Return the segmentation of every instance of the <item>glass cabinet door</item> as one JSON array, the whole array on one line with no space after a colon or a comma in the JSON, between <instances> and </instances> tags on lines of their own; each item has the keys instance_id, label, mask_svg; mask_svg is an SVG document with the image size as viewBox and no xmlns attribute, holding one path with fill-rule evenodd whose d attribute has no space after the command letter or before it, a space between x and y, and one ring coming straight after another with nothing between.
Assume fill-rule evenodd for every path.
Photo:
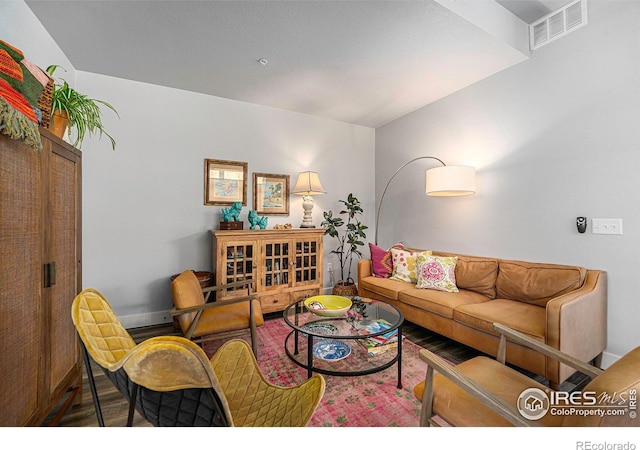
<instances>
[{"instance_id":1,"label":"glass cabinet door","mask_svg":"<svg viewBox=\"0 0 640 450\"><path fill-rule=\"evenodd\" d=\"M299 240L295 242L295 262L294 266L295 276L295 283L297 286L317 283L318 279L318 272L322 269L318 266L319 258L318 254L319 248L318 241L314 239L307 240Z\"/></svg>"},{"instance_id":2,"label":"glass cabinet door","mask_svg":"<svg viewBox=\"0 0 640 450\"><path fill-rule=\"evenodd\" d=\"M264 279L263 285L265 290L269 290L289 285L290 281L289 267L291 262L290 255L290 241L286 240L280 241L266 241L264 245Z\"/></svg>"},{"instance_id":3,"label":"glass cabinet door","mask_svg":"<svg viewBox=\"0 0 640 450\"><path fill-rule=\"evenodd\" d=\"M241 281L247 279L254 279L255 272L257 267L256 262L256 246L254 242L244 242L235 243L231 242L222 248L223 255L225 276L225 284ZM240 290L244 290L245 288L231 288L226 291Z\"/></svg>"}]
</instances>

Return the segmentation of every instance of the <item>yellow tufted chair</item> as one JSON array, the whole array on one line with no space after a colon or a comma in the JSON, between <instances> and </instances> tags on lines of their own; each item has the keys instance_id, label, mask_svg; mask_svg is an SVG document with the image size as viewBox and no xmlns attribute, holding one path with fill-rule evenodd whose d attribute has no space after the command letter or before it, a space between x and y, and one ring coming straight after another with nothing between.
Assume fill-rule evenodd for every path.
<instances>
[{"instance_id":1,"label":"yellow tufted chair","mask_svg":"<svg viewBox=\"0 0 640 450\"><path fill-rule=\"evenodd\" d=\"M325 389L325 379L319 374L315 374L296 387L281 387L269 383L260 371L255 357L246 341L235 339L225 343L211 358L210 363L228 403L235 426L264 427L299 427L307 425L322 397Z\"/></svg>"},{"instance_id":2,"label":"yellow tufted chair","mask_svg":"<svg viewBox=\"0 0 640 450\"><path fill-rule=\"evenodd\" d=\"M98 290L88 288L82 291L75 299L72 306L72 317L83 345L86 367L97 416L100 426L104 424L89 358L93 358L129 402L129 416L126 425L131 426L135 409L154 426L306 426L324 394L325 382L321 375L316 375L297 386L284 388L269 384L261 374L250 346L243 340L230 340L222 346L210 361L199 346L186 338L174 336L162 336L149 339L137 345L115 315L108 302Z\"/></svg>"}]
</instances>

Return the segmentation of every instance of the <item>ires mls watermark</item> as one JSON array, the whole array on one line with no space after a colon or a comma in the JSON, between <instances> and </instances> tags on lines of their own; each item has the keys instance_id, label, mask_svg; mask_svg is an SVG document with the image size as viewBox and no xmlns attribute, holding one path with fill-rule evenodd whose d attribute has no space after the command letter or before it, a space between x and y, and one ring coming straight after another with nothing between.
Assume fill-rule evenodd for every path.
<instances>
[{"instance_id":1,"label":"ires mls watermark","mask_svg":"<svg viewBox=\"0 0 640 450\"><path fill-rule=\"evenodd\" d=\"M517 407L521 415L528 420L539 420L547 414L558 416L569 416L573 415L582 416L627 416L634 420L637 415L637 391L633 389L623 392L605 393L598 393L591 391L564 392L560 391L543 390L536 388L530 388L523 391L518 398Z\"/></svg>"}]
</instances>

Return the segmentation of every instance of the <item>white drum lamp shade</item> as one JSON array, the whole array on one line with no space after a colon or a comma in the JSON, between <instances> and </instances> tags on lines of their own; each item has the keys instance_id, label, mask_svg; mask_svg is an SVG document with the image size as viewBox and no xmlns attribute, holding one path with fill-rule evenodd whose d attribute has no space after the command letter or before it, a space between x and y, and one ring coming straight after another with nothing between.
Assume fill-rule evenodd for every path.
<instances>
[{"instance_id":1,"label":"white drum lamp shade","mask_svg":"<svg viewBox=\"0 0 640 450\"><path fill-rule=\"evenodd\" d=\"M428 169L426 172L426 194L430 196L459 196L475 194L476 190L475 185L475 168L468 166L444 166Z\"/></svg>"},{"instance_id":2,"label":"white drum lamp shade","mask_svg":"<svg viewBox=\"0 0 640 450\"><path fill-rule=\"evenodd\" d=\"M379 219L384 197L393 179L406 167L416 161L426 159L431 159L440 163L442 167L436 167L426 171L426 194L430 196L461 196L475 194L476 190L475 185L475 168L468 166L447 166L441 159L431 156L420 156L409 161L397 169L386 184L379 201L376 214L375 227L375 244L378 244Z\"/></svg>"}]
</instances>

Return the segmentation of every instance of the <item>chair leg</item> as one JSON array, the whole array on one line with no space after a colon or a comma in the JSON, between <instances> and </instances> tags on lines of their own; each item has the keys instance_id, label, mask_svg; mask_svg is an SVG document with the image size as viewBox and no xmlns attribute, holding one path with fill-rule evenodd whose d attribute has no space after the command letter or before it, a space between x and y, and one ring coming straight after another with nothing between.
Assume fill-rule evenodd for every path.
<instances>
[{"instance_id":1,"label":"chair leg","mask_svg":"<svg viewBox=\"0 0 640 450\"><path fill-rule=\"evenodd\" d=\"M134 414L135 410L136 400L138 390L138 386L136 383L132 383L132 387L130 396L129 409L127 423L127 427L132 427Z\"/></svg>"},{"instance_id":2,"label":"chair leg","mask_svg":"<svg viewBox=\"0 0 640 450\"><path fill-rule=\"evenodd\" d=\"M592 364L594 366L598 368L602 368L603 352L602 352L599 354L593 359Z\"/></svg>"},{"instance_id":3,"label":"chair leg","mask_svg":"<svg viewBox=\"0 0 640 450\"><path fill-rule=\"evenodd\" d=\"M425 383L422 400L422 404L420 420L420 427L430 427L430 420L433 415L433 379L434 371L432 367L428 365L425 379Z\"/></svg>"},{"instance_id":4,"label":"chair leg","mask_svg":"<svg viewBox=\"0 0 640 450\"><path fill-rule=\"evenodd\" d=\"M252 350L256 359L258 355L257 348L257 338L256 323L254 313L253 300L249 300L250 318L250 322L251 342Z\"/></svg>"},{"instance_id":5,"label":"chair leg","mask_svg":"<svg viewBox=\"0 0 640 450\"><path fill-rule=\"evenodd\" d=\"M84 362L88 377L91 392L95 410L98 421L100 427L105 427L104 422L96 387L92 369L89 354L83 342L82 344L83 356Z\"/></svg>"}]
</instances>

